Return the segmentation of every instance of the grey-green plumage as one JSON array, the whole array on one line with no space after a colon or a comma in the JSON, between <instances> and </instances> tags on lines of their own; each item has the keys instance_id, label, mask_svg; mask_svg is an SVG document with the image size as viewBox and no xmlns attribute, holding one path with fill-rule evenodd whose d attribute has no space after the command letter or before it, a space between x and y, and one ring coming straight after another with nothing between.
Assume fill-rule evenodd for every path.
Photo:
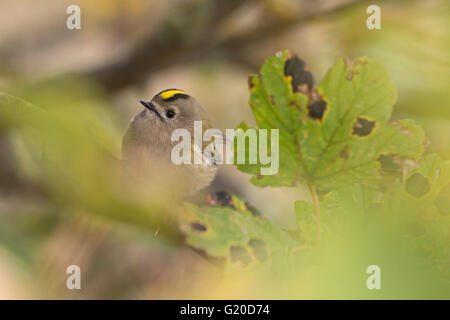
<instances>
[{"instance_id":1,"label":"grey-green plumage","mask_svg":"<svg viewBox=\"0 0 450 320\"><path fill-rule=\"evenodd\" d=\"M122 155L126 169L134 178L145 182L161 190L174 191L187 195L192 195L209 185L214 178L217 170L217 165L211 163L204 165L185 164L175 165L171 160L171 153L174 146L180 142L171 140L172 133L175 129L182 128L186 129L190 132L193 144L194 128L194 121L202 121L203 130L210 128L211 124L207 114L196 100L179 89L170 89L159 93L150 101L140 101L146 108L133 118L123 139L122 146Z\"/></svg>"}]
</instances>

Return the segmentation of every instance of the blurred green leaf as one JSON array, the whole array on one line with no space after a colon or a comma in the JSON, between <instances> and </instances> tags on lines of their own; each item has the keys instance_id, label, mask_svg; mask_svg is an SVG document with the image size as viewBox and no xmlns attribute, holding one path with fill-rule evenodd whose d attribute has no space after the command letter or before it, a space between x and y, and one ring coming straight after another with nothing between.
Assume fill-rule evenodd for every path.
<instances>
[{"instance_id":1,"label":"blurred green leaf","mask_svg":"<svg viewBox=\"0 0 450 320\"><path fill-rule=\"evenodd\" d=\"M5 93L0 92L0 128L9 128L15 125L20 125L22 124L36 113L41 112L41 110L37 107L17 97L9 95Z\"/></svg>"},{"instance_id":2,"label":"blurred green leaf","mask_svg":"<svg viewBox=\"0 0 450 320\"><path fill-rule=\"evenodd\" d=\"M248 210L242 210L234 209L227 207L198 207L192 204L186 204L180 212L180 229L186 236L186 243L191 246L198 249L203 250L210 256L220 258L225 258L228 263L237 264L243 266L253 262L261 262L266 260L277 253L282 253L287 254L296 243L286 232L268 220L254 215Z\"/></svg>"},{"instance_id":3,"label":"blurred green leaf","mask_svg":"<svg viewBox=\"0 0 450 320\"><path fill-rule=\"evenodd\" d=\"M0 125L13 135L13 143L18 161L22 165L19 169L24 178L43 190L53 204L62 208L70 208L75 210L63 210L71 212L83 212L92 217L102 217L110 220L132 224L155 231L159 229L163 235L173 235L175 231L165 220L167 211L163 201L148 196L144 198L135 197L133 188L128 189L125 184L128 180L122 169L120 160L117 159L99 143L108 132L101 129L103 125L95 108L88 103L70 104L59 106L58 102L44 108L38 108L23 100L7 94L0 94ZM108 136L107 140L114 141L114 136ZM96 132L104 133L98 136Z\"/></svg>"}]
</instances>

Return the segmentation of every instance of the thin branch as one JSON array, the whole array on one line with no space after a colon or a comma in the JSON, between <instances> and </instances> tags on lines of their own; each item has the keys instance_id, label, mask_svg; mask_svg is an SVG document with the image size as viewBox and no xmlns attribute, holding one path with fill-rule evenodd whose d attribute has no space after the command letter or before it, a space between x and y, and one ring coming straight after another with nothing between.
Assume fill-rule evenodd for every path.
<instances>
[{"instance_id":1,"label":"thin branch","mask_svg":"<svg viewBox=\"0 0 450 320\"><path fill-rule=\"evenodd\" d=\"M211 16L208 23L202 30L202 34L196 38L200 39L196 42L186 41L181 34L187 30L179 30L170 25L169 21L164 21L156 31L149 34L146 39L129 52L109 63L101 66L93 70L89 70L85 75L94 79L104 86L103 87L110 91L116 91L133 84L141 83L147 79L151 74L165 69L170 66L200 59L204 56L201 50L208 47L210 42L219 26L225 19L239 8L246 0L214 0Z\"/></svg>"},{"instance_id":2,"label":"thin branch","mask_svg":"<svg viewBox=\"0 0 450 320\"><path fill-rule=\"evenodd\" d=\"M259 42L281 34L294 27L315 20L324 19L360 4L366 0L356 0L347 2L331 9L317 12L312 12L293 19L279 21L267 24L263 24L248 33L241 34L235 37L222 39L216 36L221 24L245 3L251 0L215 0L214 10L208 25L204 29L204 34L198 37L198 42L184 42L179 33L163 25L155 32L149 35L147 39L127 54L108 64L103 65L96 69L88 71L85 75L96 80L110 91L116 91L128 86L144 82L154 73L175 65L202 60L223 53L232 61L250 68L257 68L258 63L242 57L245 48L249 48Z\"/></svg>"},{"instance_id":3,"label":"thin branch","mask_svg":"<svg viewBox=\"0 0 450 320\"><path fill-rule=\"evenodd\" d=\"M293 18L275 22L261 26L255 29L250 33L228 41L227 45L239 47L252 45L260 41L269 39L274 36L278 36L293 28L306 23L323 20L353 8L368 0L353 0L342 4L328 10L311 12L310 13Z\"/></svg>"}]
</instances>

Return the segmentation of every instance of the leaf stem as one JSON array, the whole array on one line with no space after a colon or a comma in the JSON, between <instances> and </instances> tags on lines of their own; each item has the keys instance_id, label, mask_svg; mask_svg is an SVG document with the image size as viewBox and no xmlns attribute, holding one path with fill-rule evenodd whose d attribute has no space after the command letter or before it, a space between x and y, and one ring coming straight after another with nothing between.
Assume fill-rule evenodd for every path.
<instances>
[{"instance_id":1,"label":"leaf stem","mask_svg":"<svg viewBox=\"0 0 450 320\"><path fill-rule=\"evenodd\" d=\"M317 227L317 245L320 246L321 242L321 213L317 191L315 186L311 185L309 185L310 190L313 200L315 206Z\"/></svg>"}]
</instances>

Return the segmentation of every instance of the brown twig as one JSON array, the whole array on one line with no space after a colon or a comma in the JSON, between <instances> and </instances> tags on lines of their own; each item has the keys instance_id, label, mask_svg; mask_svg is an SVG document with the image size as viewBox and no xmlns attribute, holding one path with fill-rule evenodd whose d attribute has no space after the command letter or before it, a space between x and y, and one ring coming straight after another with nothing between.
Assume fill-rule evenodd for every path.
<instances>
[{"instance_id":1,"label":"brown twig","mask_svg":"<svg viewBox=\"0 0 450 320\"><path fill-rule=\"evenodd\" d=\"M175 32L164 24L158 28L156 32L151 33L142 43L114 61L101 66L93 70L89 70L85 75L96 80L110 91L116 91L131 85L139 84L146 80L154 73L175 65L197 61L220 54L241 65L245 65L249 68L256 68L260 64L242 57L245 48L250 48L259 42L281 34L298 25L312 21L326 18L349 9L365 1L361 0L348 1L335 7L325 10L314 10L304 15L290 19L278 19L268 23L261 21L261 25L247 33L243 32L236 36L229 38L217 37L217 33L223 22L249 0L215 0L214 10L208 23L203 30L197 41L191 42L185 42L180 37L179 30Z\"/></svg>"},{"instance_id":2,"label":"brown twig","mask_svg":"<svg viewBox=\"0 0 450 320\"><path fill-rule=\"evenodd\" d=\"M220 24L247 0L214 0L212 4L213 9L208 22L202 29L201 34L196 37L197 41L192 41L184 39L183 34L186 30L180 30L171 26L169 22L165 21L153 32L149 33L146 39L127 53L108 63L92 70L87 71L85 75L92 78L102 84L104 88L110 91L116 91L121 89L130 85L141 83L151 76L151 74L175 65L201 59L204 57L204 52L209 52L208 48L211 48L211 42Z\"/></svg>"}]
</instances>

